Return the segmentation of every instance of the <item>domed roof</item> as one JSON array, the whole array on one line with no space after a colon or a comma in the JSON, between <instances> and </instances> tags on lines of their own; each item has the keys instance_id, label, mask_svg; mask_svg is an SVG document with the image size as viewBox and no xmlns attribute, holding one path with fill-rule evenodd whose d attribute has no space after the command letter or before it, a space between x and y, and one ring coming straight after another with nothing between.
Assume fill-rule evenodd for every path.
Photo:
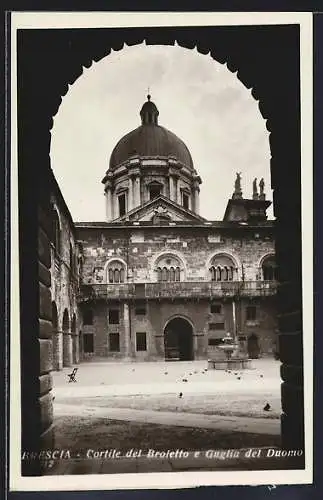
<instances>
[{"instance_id":1,"label":"domed roof","mask_svg":"<svg viewBox=\"0 0 323 500\"><path fill-rule=\"evenodd\" d=\"M188 149L184 142L173 133L162 126L158 125L158 110L155 104L150 101L150 96L148 96L148 101L144 103L140 112L142 121L142 125L127 134L119 140L111 154L109 168L113 170L118 165L135 155L146 157L165 157L172 156L176 157L178 161L184 164L191 169L194 170L192 158Z\"/></svg>"}]
</instances>

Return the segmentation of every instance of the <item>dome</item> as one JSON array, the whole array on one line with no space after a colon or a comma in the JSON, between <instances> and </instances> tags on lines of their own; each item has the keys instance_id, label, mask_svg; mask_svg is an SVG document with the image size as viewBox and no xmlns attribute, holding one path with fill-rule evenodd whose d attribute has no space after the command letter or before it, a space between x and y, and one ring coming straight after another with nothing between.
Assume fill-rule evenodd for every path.
<instances>
[{"instance_id":1,"label":"dome","mask_svg":"<svg viewBox=\"0 0 323 500\"><path fill-rule=\"evenodd\" d=\"M155 104L150 101L150 95L144 104L140 112L142 125L130 132L120 139L111 154L109 168L112 170L117 166L136 154L142 157L165 157L172 156L192 170L194 170L192 158L188 149L184 142L173 133L162 126L158 125L158 117L159 113Z\"/></svg>"}]
</instances>

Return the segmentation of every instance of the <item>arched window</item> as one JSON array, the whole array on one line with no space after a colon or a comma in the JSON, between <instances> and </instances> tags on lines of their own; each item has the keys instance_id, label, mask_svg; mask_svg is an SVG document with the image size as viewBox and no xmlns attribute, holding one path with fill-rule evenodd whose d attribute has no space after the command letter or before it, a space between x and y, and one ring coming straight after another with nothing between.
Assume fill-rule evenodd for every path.
<instances>
[{"instance_id":1,"label":"arched window","mask_svg":"<svg viewBox=\"0 0 323 500\"><path fill-rule=\"evenodd\" d=\"M181 270L183 266L180 260L177 256L171 255L164 255L158 259L156 270L157 277L157 281L169 282L180 281L181 279Z\"/></svg>"},{"instance_id":2,"label":"arched window","mask_svg":"<svg viewBox=\"0 0 323 500\"><path fill-rule=\"evenodd\" d=\"M166 267L163 267L162 272L162 281L168 281L168 271Z\"/></svg>"},{"instance_id":3,"label":"arched window","mask_svg":"<svg viewBox=\"0 0 323 500\"><path fill-rule=\"evenodd\" d=\"M211 266L209 270L209 274L211 281L232 281L234 278L234 273L236 269L235 265L233 261L229 256L225 255L215 255L211 261Z\"/></svg>"},{"instance_id":4,"label":"arched window","mask_svg":"<svg viewBox=\"0 0 323 500\"><path fill-rule=\"evenodd\" d=\"M107 270L107 278L109 283L123 283L125 280L125 266L123 262L116 259L109 262Z\"/></svg>"},{"instance_id":5,"label":"arched window","mask_svg":"<svg viewBox=\"0 0 323 500\"><path fill-rule=\"evenodd\" d=\"M263 280L268 281L272 281L277 279L277 267L274 256L269 256L263 260L262 265L262 276Z\"/></svg>"}]
</instances>

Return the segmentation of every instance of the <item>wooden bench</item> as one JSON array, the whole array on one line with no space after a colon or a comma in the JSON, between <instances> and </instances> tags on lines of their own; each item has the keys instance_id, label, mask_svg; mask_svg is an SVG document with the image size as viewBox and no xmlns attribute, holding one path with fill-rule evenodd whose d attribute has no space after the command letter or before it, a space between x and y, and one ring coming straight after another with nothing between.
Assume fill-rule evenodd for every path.
<instances>
[{"instance_id":1,"label":"wooden bench","mask_svg":"<svg viewBox=\"0 0 323 500\"><path fill-rule=\"evenodd\" d=\"M68 382L70 383L71 382L77 382L76 378L75 377L78 370L78 368L74 368L70 374L67 374L67 375L69 378Z\"/></svg>"}]
</instances>

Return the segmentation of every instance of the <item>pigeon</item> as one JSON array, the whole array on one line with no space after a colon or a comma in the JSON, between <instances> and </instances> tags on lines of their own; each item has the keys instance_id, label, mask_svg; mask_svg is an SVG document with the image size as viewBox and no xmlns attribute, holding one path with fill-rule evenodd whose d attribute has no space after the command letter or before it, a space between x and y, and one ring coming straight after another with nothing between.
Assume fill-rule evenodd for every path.
<instances>
[{"instance_id":1,"label":"pigeon","mask_svg":"<svg viewBox=\"0 0 323 500\"><path fill-rule=\"evenodd\" d=\"M167 372L163 373L166 375L169 373Z\"/></svg>"},{"instance_id":2,"label":"pigeon","mask_svg":"<svg viewBox=\"0 0 323 500\"><path fill-rule=\"evenodd\" d=\"M242 378L239 376L238 375L237 380L240 380Z\"/></svg>"},{"instance_id":3,"label":"pigeon","mask_svg":"<svg viewBox=\"0 0 323 500\"><path fill-rule=\"evenodd\" d=\"M189 381L185 378L183 378L182 380L183 382L187 382Z\"/></svg>"},{"instance_id":4,"label":"pigeon","mask_svg":"<svg viewBox=\"0 0 323 500\"><path fill-rule=\"evenodd\" d=\"M267 402L263 409L265 411L269 411L271 408L270 404L268 403Z\"/></svg>"},{"instance_id":5,"label":"pigeon","mask_svg":"<svg viewBox=\"0 0 323 500\"><path fill-rule=\"evenodd\" d=\"M181 391L179 394L179 398L182 398L183 397L183 393Z\"/></svg>"},{"instance_id":6,"label":"pigeon","mask_svg":"<svg viewBox=\"0 0 323 500\"><path fill-rule=\"evenodd\" d=\"M260 378L263 378L263 375L261 373Z\"/></svg>"},{"instance_id":7,"label":"pigeon","mask_svg":"<svg viewBox=\"0 0 323 500\"><path fill-rule=\"evenodd\" d=\"M239 374L237 372L233 372L235 373L233 374L237 376Z\"/></svg>"}]
</instances>

